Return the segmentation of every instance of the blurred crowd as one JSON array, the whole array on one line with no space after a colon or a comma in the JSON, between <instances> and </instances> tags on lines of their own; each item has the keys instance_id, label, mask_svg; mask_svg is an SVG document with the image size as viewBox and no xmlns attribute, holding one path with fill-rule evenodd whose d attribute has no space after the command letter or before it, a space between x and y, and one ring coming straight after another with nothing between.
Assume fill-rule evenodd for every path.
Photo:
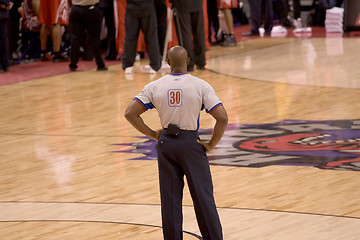
<instances>
[{"instance_id":1,"label":"blurred crowd","mask_svg":"<svg viewBox=\"0 0 360 240\"><path fill-rule=\"evenodd\" d=\"M307 19L301 19L301 0L0 0L0 72L9 71L11 65L32 61L69 62L69 71L76 71L78 60L95 60L99 71L107 70L103 58L107 60L121 60L126 74L134 73L133 65L136 58L143 58L147 53L151 66L143 70L151 73L157 71L163 67L165 58L164 53L170 40L166 36L170 13L173 14L173 30L177 43L185 47L189 54L190 59L188 71L205 68L205 51L209 46L218 45L225 47L236 46L237 42L234 32L234 25L241 25L250 24L250 31L242 34L245 36L259 36L259 29L262 25L265 31L264 35L270 36L274 24L279 24L287 28L294 28L303 25L324 25L325 10L335 6L339 7L343 4L343 0L313 0Z\"/></svg>"}]
</instances>

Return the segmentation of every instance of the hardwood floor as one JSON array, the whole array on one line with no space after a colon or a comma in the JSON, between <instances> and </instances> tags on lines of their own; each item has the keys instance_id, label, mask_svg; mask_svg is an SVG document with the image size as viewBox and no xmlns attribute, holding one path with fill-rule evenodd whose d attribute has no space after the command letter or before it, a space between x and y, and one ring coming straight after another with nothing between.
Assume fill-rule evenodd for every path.
<instances>
[{"instance_id":1,"label":"hardwood floor","mask_svg":"<svg viewBox=\"0 0 360 240\"><path fill-rule=\"evenodd\" d=\"M151 148L155 143L143 137L128 124L123 116L126 106L142 89L144 85L166 73L152 75L140 72L139 66L148 64L147 59L136 63L134 76L125 76L120 64L111 66L107 72L98 72L94 70L75 72L8 85L0 86L1 111L0 126L0 239L162 239L157 164ZM360 177L359 173L360 161L353 161L351 171L319 169L316 164L280 164L272 163L267 166L257 167L242 165L231 159L238 150L235 145L239 139L239 133L230 130L244 128L243 133L256 134L255 127L287 120L321 121L352 120L352 130L357 147L351 150L355 155L360 151L358 132L360 128L360 70L357 59L360 54L360 38L314 38L310 39L280 38L261 38L239 42L235 48L212 47L207 53L207 69L191 73L211 83L229 113L229 130L219 147L209 154L215 190L215 196L226 240L303 239L327 239L356 240L360 234ZM184 239L199 239L200 233L195 219L190 196L186 186L184 193ZM144 114L145 121L153 128L160 128L157 112L153 110ZM200 130L212 129L214 122L209 115L201 113ZM281 125L270 128L260 127L264 131L281 131ZM249 161L261 159L254 157L249 156ZM221 156L231 154L224 160ZM341 127L333 123L332 128Z\"/></svg>"}]
</instances>

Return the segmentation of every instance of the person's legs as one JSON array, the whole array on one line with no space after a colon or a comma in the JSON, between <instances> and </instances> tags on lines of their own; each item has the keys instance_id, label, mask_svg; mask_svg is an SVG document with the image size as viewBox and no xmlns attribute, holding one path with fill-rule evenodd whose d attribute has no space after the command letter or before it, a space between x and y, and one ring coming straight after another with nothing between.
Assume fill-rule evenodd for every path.
<instances>
[{"instance_id":1,"label":"person's legs","mask_svg":"<svg viewBox=\"0 0 360 240\"><path fill-rule=\"evenodd\" d=\"M194 59L195 64L197 65L198 69L204 69L206 63L205 54L206 49L205 42L204 23L204 19L203 12L201 11L199 12L191 13L192 34L193 38Z\"/></svg>"},{"instance_id":2,"label":"person's legs","mask_svg":"<svg viewBox=\"0 0 360 240\"><path fill-rule=\"evenodd\" d=\"M162 220L164 240L183 240L182 224L183 220L182 213L182 203L184 182L183 178L184 174L180 166L176 161L178 153L178 148L179 144L168 139L170 138L164 131L161 135L156 147L157 151L158 164L161 201L161 206Z\"/></svg>"},{"instance_id":3,"label":"person's legs","mask_svg":"<svg viewBox=\"0 0 360 240\"><path fill-rule=\"evenodd\" d=\"M297 19L301 17L301 9L300 0L293 0L293 6L294 18Z\"/></svg>"},{"instance_id":4,"label":"person's legs","mask_svg":"<svg viewBox=\"0 0 360 240\"><path fill-rule=\"evenodd\" d=\"M41 49L42 53L46 52L47 48L47 43L49 32L48 27L44 24L43 23L40 29L40 39Z\"/></svg>"},{"instance_id":5,"label":"person's legs","mask_svg":"<svg viewBox=\"0 0 360 240\"><path fill-rule=\"evenodd\" d=\"M228 30L228 33L225 39L225 41L221 43L221 46L234 46L237 44L236 40L234 36L233 18L233 16L230 8L225 8L223 9L222 9L226 21L226 25Z\"/></svg>"},{"instance_id":6,"label":"person's legs","mask_svg":"<svg viewBox=\"0 0 360 240\"><path fill-rule=\"evenodd\" d=\"M84 23L87 30L89 39L89 43L96 61L97 67L98 65L98 70L104 70L105 66L104 61L101 55L100 38L101 29L102 23L102 15L101 11L98 6L95 6L94 8L90 10L86 10L84 14L85 18Z\"/></svg>"},{"instance_id":7,"label":"person's legs","mask_svg":"<svg viewBox=\"0 0 360 240\"><path fill-rule=\"evenodd\" d=\"M59 24L53 24L50 28L51 35L53 47L53 56L52 60L55 62L63 62L68 60L66 56L65 58L60 52L60 48L62 40L62 34L61 25Z\"/></svg>"},{"instance_id":8,"label":"person's legs","mask_svg":"<svg viewBox=\"0 0 360 240\"><path fill-rule=\"evenodd\" d=\"M60 52L60 48L62 35L61 26L60 24L55 24L51 26L50 27L51 36L52 40L53 48L53 52Z\"/></svg>"},{"instance_id":9,"label":"person's legs","mask_svg":"<svg viewBox=\"0 0 360 240\"><path fill-rule=\"evenodd\" d=\"M69 17L69 24L71 36L71 43L70 64L70 70L74 71L77 67L78 59L79 61L81 43L84 35L84 26L81 21L81 10L78 6L73 6Z\"/></svg>"},{"instance_id":10,"label":"person's legs","mask_svg":"<svg viewBox=\"0 0 360 240\"><path fill-rule=\"evenodd\" d=\"M219 23L218 14L217 1L215 0L207 0L207 6L208 24L208 28L209 34L208 39L211 44L212 42L212 30L214 30L215 36L215 40L216 38L217 33L219 30Z\"/></svg>"},{"instance_id":11,"label":"person's legs","mask_svg":"<svg viewBox=\"0 0 360 240\"><path fill-rule=\"evenodd\" d=\"M232 17L231 9L229 8L225 8L221 10L223 11L225 17L226 23L229 33L230 34L234 34L233 21L233 15Z\"/></svg>"},{"instance_id":12,"label":"person's legs","mask_svg":"<svg viewBox=\"0 0 360 240\"><path fill-rule=\"evenodd\" d=\"M343 3L343 0L336 0L336 7L342 8L341 7Z\"/></svg>"},{"instance_id":13,"label":"person's legs","mask_svg":"<svg viewBox=\"0 0 360 240\"><path fill-rule=\"evenodd\" d=\"M140 23L138 19L139 18L134 17L127 13L125 15L125 30L126 34L125 35L124 50L122 58L122 66L124 70L129 67L132 67L135 61L137 44L140 28Z\"/></svg>"},{"instance_id":14,"label":"person's legs","mask_svg":"<svg viewBox=\"0 0 360 240\"><path fill-rule=\"evenodd\" d=\"M7 23L7 19L0 19L0 71L4 71L3 70L7 71L10 66L9 55L9 47L8 38Z\"/></svg>"},{"instance_id":15,"label":"person's legs","mask_svg":"<svg viewBox=\"0 0 360 240\"><path fill-rule=\"evenodd\" d=\"M270 35L273 27L273 9L272 0L263 0L262 9L263 7L264 13L264 23L265 35Z\"/></svg>"},{"instance_id":16,"label":"person's legs","mask_svg":"<svg viewBox=\"0 0 360 240\"><path fill-rule=\"evenodd\" d=\"M241 34L244 36L258 36L259 34L259 28L261 25L261 0L251 0L250 2L249 0L250 12L250 19L251 29L249 32Z\"/></svg>"},{"instance_id":17,"label":"person's legs","mask_svg":"<svg viewBox=\"0 0 360 240\"><path fill-rule=\"evenodd\" d=\"M163 56L164 47L166 35L167 25L166 26L167 18L167 7L164 2L161 4L155 4L157 23L157 34L158 36L159 48L161 56Z\"/></svg>"},{"instance_id":18,"label":"person's legs","mask_svg":"<svg viewBox=\"0 0 360 240\"><path fill-rule=\"evenodd\" d=\"M188 65L188 71L192 71L194 70L195 60L193 48L191 21L191 18L190 13L181 11L176 11L177 17L179 21L179 23L178 30L181 35L182 42L182 46L186 49L190 58L190 61ZM180 38L178 35L178 39Z\"/></svg>"},{"instance_id":19,"label":"person's legs","mask_svg":"<svg viewBox=\"0 0 360 240\"><path fill-rule=\"evenodd\" d=\"M49 26L52 24L51 19L50 12L51 14L51 1L44 0L40 0L39 5L39 9L38 20L41 25L40 32L40 40L41 54L40 59L43 61L49 60L50 56L47 55L48 49Z\"/></svg>"},{"instance_id":20,"label":"person's legs","mask_svg":"<svg viewBox=\"0 0 360 240\"><path fill-rule=\"evenodd\" d=\"M115 35L116 31L114 23L114 10L113 6L108 8L103 9L104 12L105 22L107 30L107 39L108 37L107 46L107 50L105 54L105 59L111 60L115 60L117 56L116 39Z\"/></svg>"},{"instance_id":21,"label":"person's legs","mask_svg":"<svg viewBox=\"0 0 360 240\"><path fill-rule=\"evenodd\" d=\"M158 40L157 35L157 26L155 10L148 15L148 16L141 18L141 28L144 34L146 46L147 51L149 55L150 65L153 70L158 71L161 67L161 57L160 53Z\"/></svg>"},{"instance_id":22,"label":"person's legs","mask_svg":"<svg viewBox=\"0 0 360 240\"><path fill-rule=\"evenodd\" d=\"M213 194L213 184L208 159L203 146L196 142L196 133L187 132L188 138L185 145L182 146L187 150L181 152L182 159L182 168L184 171L188 184L191 196L193 200L196 216L203 239L214 239L219 240L223 239L222 229ZM193 142L189 141L192 137Z\"/></svg>"},{"instance_id":23,"label":"person's legs","mask_svg":"<svg viewBox=\"0 0 360 240\"><path fill-rule=\"evenodd\" d=\"M289 8L286 0L277 0L273 2L273 8L275 13L281 22L282 26L283 26L286 28L292 28L294 27L292 23L288 18Z\"/></svg>"},{"instance_id":24,"label":"person's legs","mask_svg":"<svg viewBox=\"0 0 360 240\"><path fill-rule=\"evenodd\" d=\"M21 6L21 2L12 0L14 4L10 12L10 16L8 24L9 26L8 35L9 33L9 41L10 57L14 62L20 55L18 51L17 52L18 46L19 36L19 29L20 19L21 15L17 11L20 6Z\"/></svg>"}]
</instances>

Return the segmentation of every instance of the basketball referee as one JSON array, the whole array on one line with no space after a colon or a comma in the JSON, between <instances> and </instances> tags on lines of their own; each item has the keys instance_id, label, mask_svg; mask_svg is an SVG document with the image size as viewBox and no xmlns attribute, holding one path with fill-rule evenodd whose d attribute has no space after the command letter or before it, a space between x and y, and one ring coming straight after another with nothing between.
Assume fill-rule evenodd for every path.
<instances>
[{"instance_id":1,"label":"basketball referee","mask_svg":"<svg viewBox=\"0 0 360 240\"><path fill-rule=\"evenodd\" d=\"M194 205L198 225L204 240L223 240L221 225L213 195L213 184L206 152L213 150L224 134L228 120L226 111L214 90L208 83L203 80L191 75L186 72L189 60L187 51L183 47L175 46L168 51L168 62L171 68L171 73L146 85L140 94L136 96L126 109L125 116L130 123L140 132L158 141L157 148L161 202L163 233L165 240L179 240L183 239L182 221L182 204L184 181L184 174L187 180L190 192ZM198 132L200 112L203 108L216 119L212 137L209 142L199 140ZM157 109L163 129L154 131L146 125L140 115L147 110L153 108Z\"/></svg>"}]
</instances>

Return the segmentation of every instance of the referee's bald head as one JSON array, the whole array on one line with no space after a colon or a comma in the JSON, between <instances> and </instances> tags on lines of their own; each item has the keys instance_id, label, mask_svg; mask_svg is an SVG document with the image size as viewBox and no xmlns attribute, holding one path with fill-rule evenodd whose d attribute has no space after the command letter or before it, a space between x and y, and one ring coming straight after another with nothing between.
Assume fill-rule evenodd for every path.
<instances>
[{"instance_id":1,"label":"referee's bald head","mask_svg":"<svg viewBox=\"0 0 360 240\"><path fill-rule=\"evenodd\" d=\"M188 54L186 49L180 46L173 46L168 52L168 62L172 69L177 68L182 68L187 66L189 58L188 59Z\"/></svg>"}]
</instances>

